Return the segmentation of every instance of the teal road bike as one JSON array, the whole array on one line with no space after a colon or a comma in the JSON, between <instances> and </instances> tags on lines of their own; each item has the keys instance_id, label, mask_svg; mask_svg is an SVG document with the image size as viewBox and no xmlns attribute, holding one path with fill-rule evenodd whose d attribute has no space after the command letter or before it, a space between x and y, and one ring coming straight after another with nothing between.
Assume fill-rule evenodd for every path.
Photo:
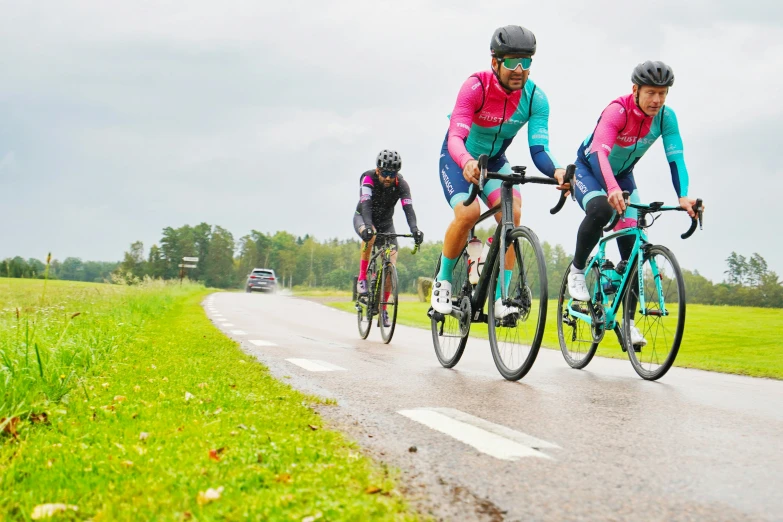
<instances>
[{"instance_id":1,"label":"teal road bike","mask_svg":"<svg viewBox=\"0 0 783 522\"><path fill-rule=\"evenodd\" d=\"M650 244L646 232L664 211L685 211L680 206L666 206L661 202L646 204L628 203L629 194L626 190L623 194L627 206L638 211L637 226L610 233L600 240L596 254L588 260L585 270L586 284L591 297L590 303L569 299L567 283L570 265L563 278L558 299L557 324L560 347L566 361L572 368L581 369L588 365L607 331L614 331L623 350L627 352L634 370L645 380L656 380L665 375L675 361L683 335L686 313L685 285L681 269L673 253L666 246ZM631 256L627 263L621 261L616 267L606 256L606 244L622 236L633 236L635 241ZM698 218L692 218L691 228L680 237L687 239L702 225L703 213L702 199L694 207ZM630 342L631 319L648 342L634 347ZM616 213L613 220L603 231L610 232L624 216ZM620 303L623 304L622 323L618 322Z\"/></svg>"}]
</instances>

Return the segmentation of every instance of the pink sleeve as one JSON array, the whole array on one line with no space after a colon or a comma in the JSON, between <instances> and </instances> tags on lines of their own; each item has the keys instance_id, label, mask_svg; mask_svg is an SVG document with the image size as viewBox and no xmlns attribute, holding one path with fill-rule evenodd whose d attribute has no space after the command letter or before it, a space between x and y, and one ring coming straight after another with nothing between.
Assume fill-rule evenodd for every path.
<instances>
[{"instance_id":1,"label":"pink sleeve","mask_svg":"<svg viewBox=\"0 0 783 522\"><path fill-rule=\"evenodd\" d=\"M625 109L620 103L611 103L603 112L594 132L590 153L596 153L598 161L607 189L607 193L620 189L611 167L608 157L616 141L618 135L626 124L627 115L625 113Z\"/></svg>"},{"instance_id":2,"label":"pink sleeve","mask_svg":"<svg viewBox=\"0 0 783 522\"><path fill-rule=\"evenodd\" d=\"M470 76L463 84L459 92L456 103L451 115L448 136L448 152L461 169L469 160L474 159L466 149L465 142L470 131L474 114L481 106L484 97L483 86L477 76Z\"/></svg>"}]
</instances>

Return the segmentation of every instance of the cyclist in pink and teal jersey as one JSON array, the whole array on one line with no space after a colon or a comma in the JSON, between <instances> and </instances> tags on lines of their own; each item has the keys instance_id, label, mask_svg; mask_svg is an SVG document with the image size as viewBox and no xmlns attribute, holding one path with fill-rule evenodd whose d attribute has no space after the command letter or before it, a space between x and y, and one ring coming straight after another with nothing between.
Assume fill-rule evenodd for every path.
<instances>
[{"instance_id":1,"label":"cyclist in pink and teal jersey","mask_svg":"<svg viewBox=\"0 0 783 522\"><path fill-rule=\"evenodd\" d=\"M675 112L665 104L669 89L674 83L673 69L661 61L647 61L636 66L632 74L633 92L613 101L605 108L595 128L578 149L573 189L577 200L586 213L578 231L574 258L568 280L569 295L576 300L589 301L590 297L586 286L584 271L588 256L600 239L603 227L611 220L614 212L625 212L625 219L620 221L615 229L635 227L637 223L637 211L627 207L622 196L623 191L630 192L630 202L641 203L633 174L634 166L658 138L662 137L665 151L670 168L672 183L680 204L693 218L696 200L688 197L689 179L683 156L683 145ZM634 245L634 236L624 236L617 239L622 260L628 261ZM631 335L633 345L643 345L647 342L632 324ZM556 177L562 182L559 172Z\"/></svg>"},{"instance_id":2,"label":"cyclist in pink and teal jersey","mask_svg":"<svg viewBox=\"0 0 783 522\"><path fill-rule=\"evenodd\" d=\"M461 203L468 198L471 185L478 182L479 172L477 157L482 154L490 156L488 171L511 173L511 168L505 154L507 148L524 125L528 125L528 142L532 158L537 168L550 177L565 172L549 151L549 135L548 130L549 106L546 94L528 77L536 47L536 38L530 30L519 26L510 25L496 29L491 41L491 70L479 72L470 76L460 89L440 155L440 176L444 195L454 211L454 218L446 232L439 271L434 284L431 302L433 309L444 314L451 313L451 276L453 268L467 240L468 233L480 217L480 206L477 201L466 207ZM499 205L501 181L490 180L485 183L481 198L490 208ZM495 316L501 318L514 311L502 305L499 286L496 292ZM521 196L518 190L514 190L514 224L519 225L521 210ZM506 266L514 266L513 250L509 250ZM505 285L509 285L510 269L504 276Z\"/></svg>"}]
</instances>

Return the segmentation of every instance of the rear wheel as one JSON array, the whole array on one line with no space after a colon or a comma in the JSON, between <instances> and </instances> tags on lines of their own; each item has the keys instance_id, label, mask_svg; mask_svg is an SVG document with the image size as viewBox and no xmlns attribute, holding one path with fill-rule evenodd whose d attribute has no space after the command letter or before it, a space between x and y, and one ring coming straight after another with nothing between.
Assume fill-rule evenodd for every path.
<instances>
[{"instance_id":1,"label":"rear wheel","mask_svg":"<svg viewBox=\"0 0 783 522\"><path fill-rule=\"evenodd\" d=\"M508 249L514 253L514 261L512 266L505 266L505 274L499 275L500 255L494 268L488 301L488 330L490 344L494 361L501 375L508 380L519 380L531 369L540 347L545 327L548 298L546 267L543 253L538 239L534 232L526 227L516 227L509 234ZM507 284L507 301L502 303L501 307L505 315L501 318L495 315L496 292L500 284Z\"/></svg>"},{"instance_id":2,"label":"rear wheel","mask_svg":"<svg viewBox=\"0 0 783 522\"><path fill-rule=\"evenodd\" d=\"M388 344L391 340L395 330L398 305L398 297L397 274L395 266L390 262L385 264L383 269L380 287L382 294L380 301L379 314L379 325L384 343ZM383 315L385 309L389 322L389 327L384 326Z\"/></svg>"},{"instance_id":3,"label":"rear wheel","mask_svg":"<svg viewBox=\"0 0 783 522\"><path fill-rule=\"evenodd\" d=\"M568 278L572 265L568 266L563 278L558 298L557 321L558 335L561 351L566 361L572 368L579 369L586 367L595 355L599 342L595 340L593 329L588 322L571 313L577 312L591 317L590 306L594 308L594 313L600 308L603 313L603 306L599 305L572 300L569 309ZM599 270L595 265L585 276L587 288L594 302L599 291L600 275ZM600 293L596 298L601 301ZM595 313L592 316L600 315Z\"/></svg>"},{"instance_id":4,"label":"rear wheel","mask_svg":"<svg viewBox=\"0 0 783 522\"><path fill-rule=\"evenodd\" d=\"M441 365L450 369L458 363L464 351L468 338L470 327L470 302L471 286L468 281L467 258L467 251L463 250L454 266L452 273L452 299L453 309L462 312L463 318L459 319L451 315L442 316L430 308L432 337L436 355ZM440 265L440 259L436 267L435 274L439 273Z\"/></svg>"},{"instance_id":5,"label":"rear wheel","mask_svg":"<svg viewBox=\"0 0 783 522\"><path fill-rule=\"evenodd\" d=\"M624 304L623 336L626 341L626 348L633 367L642 378L649 380L659 379L670 369L678 353L684 329L686 306L684 279L678 263L672 252L664 246L651 246L644 256L642 271L643 282L641 294L637 271L632 275ZM646 345L637 345L635 350L630 344L630 326L631 319L646 340ZM640 295L644 300L644 308L642 309Z\"/></svg>"}]
</instances>

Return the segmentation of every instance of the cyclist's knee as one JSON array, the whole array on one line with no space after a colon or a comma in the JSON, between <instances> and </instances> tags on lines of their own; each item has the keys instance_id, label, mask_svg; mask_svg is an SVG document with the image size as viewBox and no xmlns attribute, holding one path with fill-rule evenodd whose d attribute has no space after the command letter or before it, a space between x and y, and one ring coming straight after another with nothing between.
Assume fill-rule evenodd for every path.
<instances>
[{"instance_id":1,"label":"cyclist's knee","mask_svg":"<svg viewBox=\"0 0 783 522\"><path fill-rule=\"evenodd\" d=\"M597 226L606 226L612 218L613 214L613 210L606 196L597 196L589 201L585 209L586 215L585 221L590 222Z\"/></svg>"},{"instance_id":2,"label":"cyclist's knee","mask_svg":"<svg viewBox=\"0 0 783 522\"><path fill-rule=\"evenodd\" d=\"M454 208L455 222L463 228L472 228L478 220L480 216L480 206L478 201L474 201L471 205L467 206L460 204Z\"/></svg>"}]
</instances>

